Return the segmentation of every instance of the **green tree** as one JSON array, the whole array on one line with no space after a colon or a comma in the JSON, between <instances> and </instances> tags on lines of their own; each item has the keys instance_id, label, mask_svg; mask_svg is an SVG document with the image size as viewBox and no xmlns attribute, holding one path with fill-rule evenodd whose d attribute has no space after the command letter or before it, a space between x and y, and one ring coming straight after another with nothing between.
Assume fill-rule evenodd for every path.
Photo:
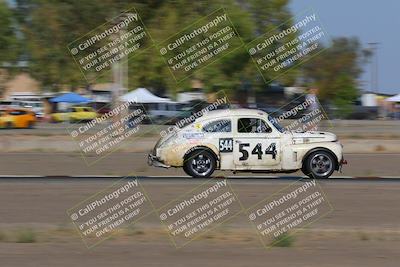
<instances>
[{"instance_id":1,"label":"green tree","mask_svg":"<svg viewBox=\"0 0 400 267\"><path fill-rule=\"evenodd\" d=\"M56 90L62 85L69 85L73 88L86 82L79 69L75 63L67 48L68 44L77 38L80 37L104 22L109 18L116 13L118 5L113 3L111 0L98 1L80 0L82 1L70 0L57 1L47 0L32 0L28 9L21 3L21 8L25 16L20 16L21 26L24 37L29 59L29 68L33 76L43 83L42 84Z\"/></svg>"},{"instance_id":2,"label":"green tree","mask_svg":"<svg viewBox=\"0 0 400 267\"><path fill-rule=\"evenodd\" d=\"M184 0L157 0L151 1L135 0L105 0L101 1L83 0L16 0L19 20L22 29L26 52L29 58L29 68L33 76L45 85L58 90L60 85L69 85L73 87L85 85L86 81L67 48L68 44L119 14L123 11L133 7L137 10L156 44L175 34L198 19L204 17L222 6L226 9L232 22L245 43L251 41L259 35L277 26L291 17L287 8L288 0L271 0L264 4L260 1L252 1L248 4L233 0L219 0L215 1L207 0L194 1ZM241 47L190 77L202 80L207 91L212 91L219 89L234 90L239 87L243 80L256 80L259 75L245 48ZM181 83L177 84L171 75L170 71L154 45L151 41L147 50L129 59L129 83L130 87L144 86L158 90L175 93L182 89L189 88L190 79L186 79ZM111 75L105 76L96 82L109 81ZM252 13L257 11L256 16Z\"/></svg>"},{"instance_id":3,"label":"green tree","mask_svg":"<svg viewBox=\"0 0 400 267\"><path fill-rule=\"evenodd\" d=\"M13 13L4 0L0 0L0 97L3 93L4 89L4 84L9 77L10 71L6 71L3 69L4 65L11 65L15 63L17 59L18 55L18 41L16 35L15 21L13 19Z\"/></svg>"},{"instance_id":4,"label":"green tree","mask_svg":"<svg viewBox=\"0 0 400 267\"><path fill-rule=\"evenodd\" d=\"M0 65L6 62L15 61L17 54L17 41L16 34L15 23L13 19L13 13L4 0L0 0Z\"/></svg>"},{"instance_id":5,"label":"green tree","mask_svg":"<svg viewBox=\"0 0 400 267\"><path fill-rule=\"evenodd\" d=\"M332 101L336 108L336 116L339 117L344 118L348 115L353 111L353 106L354 102L359 96L359 91L355 83L353 78L347 75L343 74L340 75L332 86L336 92L337 92Z\"/></svg>"},{"instance_id":6,"label":"green tree","mask_svg":"<svg viewBox=\"0 0 400 267\"><path fill-rule=\"evenodd\" d=\"M267 1L263 0L249 0L249 11L255 23L255 32L256 36L260 36L266 33L269 35L281 33L279 32L290 27L294 24L293 14L289 11L289 0L271 0ZM276 81L285 86L292 86L295 82L299 74L298 68L292 68L283 75L279 77ZM297 35L297 33L291 33L278 42L276 42L269 47L270 52L286 43L290 40L293 40ZM264 73L265 80L269 80L275 77L277 73ZM258 87L259 91L264 89L265 85Z\"/></svg>"},{"instance_id":7,"label":"green tree","mask_svg":"<svg viewBox=\"0 0 400 267\"><path fill-rule=\"evenodd\" d=\"M317 56L306 62L303 66L303 73L307 86L318 87L319 91L318 97L322 100L332 101L338 109L338 115L343 116L347 115L351 110L352 104L359 95L359 90L357 85L357 81L362 71L362 65L370 55L369 51L362 48L357 38L349 38L341 37L333 40L329 47L325 47L321 44L321 50L324 50Z\"/></svg>"}]
</instances>

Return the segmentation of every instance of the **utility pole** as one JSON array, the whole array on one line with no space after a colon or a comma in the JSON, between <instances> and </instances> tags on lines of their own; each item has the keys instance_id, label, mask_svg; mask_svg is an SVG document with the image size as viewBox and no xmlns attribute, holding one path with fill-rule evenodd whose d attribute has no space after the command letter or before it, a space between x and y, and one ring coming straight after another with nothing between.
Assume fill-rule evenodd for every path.
<instances>
[{"instance_id":1,"label":"utility pole","mask_svg":"<svg viewBox=\"0 0 400 267\"><path fill-rule=\"evenodd\" d=\"M371 42L367 44L371 45L370 46L370 50L372 51L373 55L373 59L371 63L371 91L377 94L379 94L378 71L378 45L381 43L377 42Z\"/></svg>"},{"instance_id":2,"label":"utility pole","mask_svg":"<svg viewBox=\"0 0 400 267\"><path fill-rule=\"evenodd\" d=\"M112 109L114 109L121 104L120 97L125 94L128 87L128 62L127 58L122 58L113 62L111 67L112 71L112 82L113 86L112 91ZM120 39L126 31L122 28L120 28L117 34L111 36L112 42L116 39ZM115 122L121 119L121 118L128 113L126 111L122 111L118 116L114 116L113 122ZM126 14L126 16L120 16L114 23L117 24L124 20L129 14ZM122 50L117 53L123 52Z\"/></svg>"}]
</instances>

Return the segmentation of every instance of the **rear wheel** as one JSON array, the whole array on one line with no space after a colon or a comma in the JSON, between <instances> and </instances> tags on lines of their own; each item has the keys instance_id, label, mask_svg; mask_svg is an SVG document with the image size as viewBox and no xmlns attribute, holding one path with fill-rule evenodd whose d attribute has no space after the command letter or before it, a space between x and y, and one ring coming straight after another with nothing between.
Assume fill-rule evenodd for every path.
<instances>
[{"instance_id":1,"label":"rear wheel","mask_svg":"<svg viewBox=\"0 0 400 267\"><path fill-rule=\"evenodd\" d=\"M9 129L10 129L14 128L12 122L7 122L6 124L6 128Z\"/></svg>"},{"instance_id":2,"label":"rear wheel","mask_svg":"<svg viewBox=\"0 0 400 267\"><path fill-rule=\"evenodd\" d=\"M304 174L308 175L310 178L314 178L319 179L329 178L332 174L335 169L336 162L333 156L329 152L321 150L322 151L316 151L311 153L307 158L303 164L302 170Z\"/></svg>"},{"instance_id":3,"label":"rear wheel","mask_svg":"<svg viewBox=\"0 0 400 267\"><path fill-rule=\"evenodd\" d=\"M186 173L191 176L196 178L201 177L207 177L211 176L214 171L216 167L216 161L215 157L208 151L206 150L196 150L188 155L185 159L184 165L183 168Z\"/></svg>"}]
</instances>

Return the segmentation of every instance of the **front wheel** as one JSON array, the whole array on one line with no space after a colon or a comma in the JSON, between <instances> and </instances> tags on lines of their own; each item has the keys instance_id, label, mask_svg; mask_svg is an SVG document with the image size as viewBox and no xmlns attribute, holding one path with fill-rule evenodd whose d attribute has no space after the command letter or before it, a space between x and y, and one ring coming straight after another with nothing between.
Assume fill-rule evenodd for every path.
<instances>
[{"instance_id":1,"label":"front wheel","mask_svg":"<svg viewBox=\"0 0 400 267\"><path fill-rule=\"evenodd\" d=\"M302 168L303 173L311 178L322 179L329 178L332 174L335 169L335 160L331 154L325 151L321 150L322 151L316 151L310 154L305 161Z\"/></svg>"},{"instance_id":2,"label":"front wheel","mask_svg":"<svg viewBox=\"0 0 400 267\"><path fill-rule=\"evenodd\" d=\"M197 178L204 177L209 177L214 171L216 167L216 161L214 156L209 152L205 150L198 150L191 153L186 157L183 168L186 173L191 176Z\"/></svg>"},{"instance_id":3,"label":"front wheel","mask_svg":"<svg viewBox=\"0 0 400 267\"><path fill-rule=\"evenodd\" d=\"M12 122L8 122L7 121L6 126L5 128L9 129L13 129L14 127L13 123Z\"/></svg>"}]
</instances>

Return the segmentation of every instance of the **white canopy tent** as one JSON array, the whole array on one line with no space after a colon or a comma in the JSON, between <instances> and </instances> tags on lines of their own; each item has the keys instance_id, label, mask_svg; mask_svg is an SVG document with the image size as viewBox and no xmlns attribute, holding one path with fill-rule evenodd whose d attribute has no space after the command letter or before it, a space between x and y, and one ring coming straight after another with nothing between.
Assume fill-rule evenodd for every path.
<instances>
[{"instance_id":1,"label":"white canopy tent","mask_svg":"<svg viewBox=\"0 0 400 267\"><path fill-rule=\"evenodd\" d=\"M139 103L177 103L168 98L165 98L159 97L153 94L145 88L138 88L120 97L121 102L122 101L129 102L129 101Z\"/></svg>"},{"instance_id":2,"label":"white canopy tent","mask_svg":"<svg viewBox=\"0 0 400 267\"><path fill-rule=\"evenodd\" d=\"M389 98L385 99L385 101L394 102L400 102L400 94L393 96Z\"/></svg>"}]
</instances>

